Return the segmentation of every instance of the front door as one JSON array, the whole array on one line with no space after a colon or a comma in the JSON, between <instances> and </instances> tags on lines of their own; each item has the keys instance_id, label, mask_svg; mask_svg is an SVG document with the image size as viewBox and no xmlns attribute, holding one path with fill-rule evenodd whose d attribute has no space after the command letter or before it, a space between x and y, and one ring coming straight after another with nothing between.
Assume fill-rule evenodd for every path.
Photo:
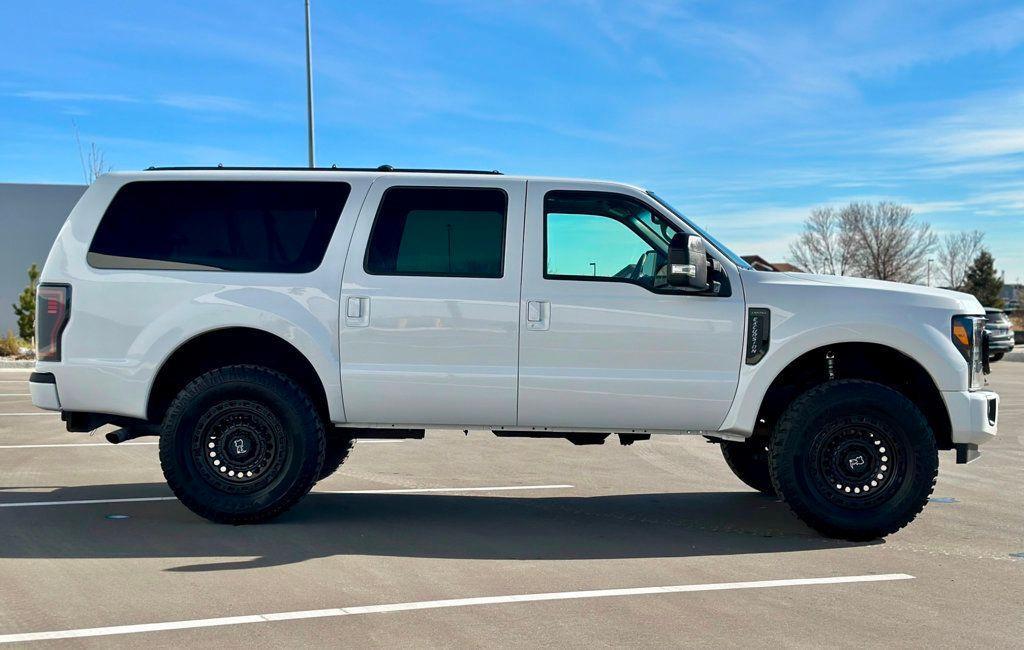
<instances>
[{"instance_id":1,"label":"front door","mask_svg":"<svg viewBox=\"0 0 1024 650\"><path fill-rule=\"evenodd\" d=\"M522 288L518 426L570 429L659 430L716 430L724 419L735 393L741 361L744 304L737 274L729 264L731 296L689 295L664 283L664 266L668 239L683 226L650 206L655 203L641 193L619 194L596 191L589 185L530 181L528 189Z\"/></svg>"},{"instance_id":2,"label":"front door","mask_svg":"<svg viewBox=\"0 0 1024 650\"><path fill-rule=\"evenodd\" d=\"M347 422L364 424L455 425L505 426L515 424L521 256L525 182L486 176L403 180L379 179L372 185L355 228L344 271L341 304L340 351L343 400Z\"/></svg>"}]
</instances>

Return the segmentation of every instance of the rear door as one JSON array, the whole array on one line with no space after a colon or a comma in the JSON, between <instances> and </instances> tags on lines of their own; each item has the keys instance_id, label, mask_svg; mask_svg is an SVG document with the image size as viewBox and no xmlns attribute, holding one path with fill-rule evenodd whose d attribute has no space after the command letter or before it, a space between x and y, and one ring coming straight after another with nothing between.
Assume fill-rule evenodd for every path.
<instances>
[{"instance_id":1,"label":"rear door","mask_svg":"<svg viewBox=\"0 0 1024 650\"><path fill-rule=\"evenodd\" d=\"M519 426L570 429L715 430L725 418L736 389L740 367L744 303L738 275L729 264L731 290L717 296L688 294L664 285L665 243L679 227L653 206L657 204L640 192L608 192L589 184L530 181L524 242L522 329L520 351Z\"/></svg>"},{"instance_id":2,"label":"rear door","mask_svg":"<svg viewBox=\"0 0 1024 650\"><path fill-rule=\"evenodd\" d=\"M343 277L340 337L343 400L348 423L504 426L515 424L522 233L526 182L482 175L478 176L382 177L373 183L355 228Z\"/></svg>"}]
</instances>

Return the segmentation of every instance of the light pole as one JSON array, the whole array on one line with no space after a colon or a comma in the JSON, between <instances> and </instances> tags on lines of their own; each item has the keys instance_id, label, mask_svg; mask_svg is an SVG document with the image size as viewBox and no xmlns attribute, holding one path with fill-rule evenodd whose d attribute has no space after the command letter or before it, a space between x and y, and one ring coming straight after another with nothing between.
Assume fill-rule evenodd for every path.
<instances>
[{"instance_id":1,"label":"light pole","mask_svg":"<svg viewBox=\"0 0 1024 650\"><path fill-rule=\"evenodd\" d=\"M307 100L308 130L308 166L311 168L315 167L314 140L313 90L312 83L311 33L310 20L310 0L305 0L306 51L306 78Z\"/></svg>"},{"instance_id":2,"label":"light pole","mask_svg":"<svg viewBox=\"0 0 1024 650\"><path fill-rule=\"evenodd\" d=\"M597 266L596 262L589 262L589 264L592 268L593 272L593 276L596 277L596 266Z\"/></svg>"}]
</instances>

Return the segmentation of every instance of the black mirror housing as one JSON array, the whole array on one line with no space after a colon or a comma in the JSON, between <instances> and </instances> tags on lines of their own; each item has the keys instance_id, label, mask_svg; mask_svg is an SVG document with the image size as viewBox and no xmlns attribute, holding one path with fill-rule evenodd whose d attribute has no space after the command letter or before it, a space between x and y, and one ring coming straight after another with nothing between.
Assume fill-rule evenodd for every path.
<instances>
[{"instance_id":1,"label":"black mirror housing","mask_svg":"<svg viewBox=\"0 0 1024 650\"><path fill-rule=\"evenodd\" d=\"M699 236L683 233L676 233L669 244L667 282L670 286L687 288L700 291L705 291L709 289L708 276L708 259L703 238Z\"/></svg>"}]
</instances>

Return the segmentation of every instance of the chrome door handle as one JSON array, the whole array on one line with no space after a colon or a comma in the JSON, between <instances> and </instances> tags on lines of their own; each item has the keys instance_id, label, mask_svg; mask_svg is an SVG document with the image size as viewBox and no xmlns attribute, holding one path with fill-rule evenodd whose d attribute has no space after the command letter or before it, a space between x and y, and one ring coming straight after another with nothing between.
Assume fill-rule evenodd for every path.
<instances>
[{"instance_id":1,"label":"chrome door handle","mask_svg":"<svg viewBox=\"0 0 1024 650\"><path fill-rule=\"evenodd\" d=\"M549 301L535 300L531 300L527 302L527 312L526 316L527 324L527 329L535 331L544 331L549 329L550 307Z\"/></svg>"},{"instance_id":2,"label":"chrome door handle","mask_svg":"<svg viewBox=\"0 0 1024 650\"><path fill-rule=\"evenodd\" d=\"M349 296L346 300L346 305L345 322L347 326L354 327L364 327L368 325L369 307L369 297Z\"/></svg>"}]
</instances>

